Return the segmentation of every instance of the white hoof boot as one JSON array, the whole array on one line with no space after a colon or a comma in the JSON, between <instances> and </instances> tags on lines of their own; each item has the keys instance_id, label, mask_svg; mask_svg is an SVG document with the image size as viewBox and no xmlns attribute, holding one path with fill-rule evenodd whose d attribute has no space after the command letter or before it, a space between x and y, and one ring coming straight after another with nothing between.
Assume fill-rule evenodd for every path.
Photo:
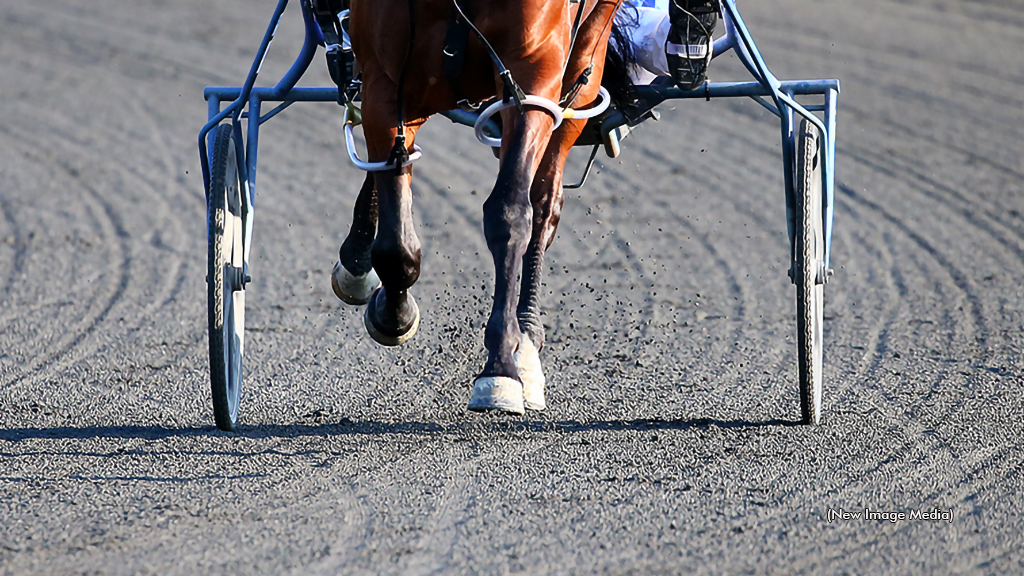
<instances>
[{"instance_id":1,"label":"white hoof boot","mask_svg":"<svg viewBox=\"0 0 1024 576\"><path fill-rule=\"evenodd\" d=\"M524 405L526 409L539 411L546 409L545 395L544 390L546 381L543 372L538 351L529 338L523 335L519 349L514 356L515 363L523 388Z\"/></svg>"},{"instance_id":2,"label":"white hoof boot","mask_svg":"<svg viewBox=\"0 0 1024 576\"><path fill-rule=\"evenodd\" d=\"M367 303L370 297L377 288L381 286L381 282L375 271L371 268L369 272L363 275L357 276L352 275L342 264L339 260L335 265L331 274L331 282L334 293L345 303L353 305L363 305Z\"/></svg>"},{"instance_id":3,"label":"white hoof boot","mask_svg":"<svg viewBox=\"0 0 1024 576\"><path fill-rule=\"evenodd\" d=\"M498 376L494 377L480 377L475 382L468 409L474 411L499 410L520 415L525 413L523 393L523 388L519 381L509 377Z\"/></svg>"}]
</instances>

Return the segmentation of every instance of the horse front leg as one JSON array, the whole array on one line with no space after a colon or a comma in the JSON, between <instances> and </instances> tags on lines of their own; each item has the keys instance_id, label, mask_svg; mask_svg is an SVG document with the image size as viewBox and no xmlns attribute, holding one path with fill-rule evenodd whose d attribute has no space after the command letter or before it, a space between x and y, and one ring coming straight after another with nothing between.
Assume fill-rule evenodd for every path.
<instances>
[{"instance_id":1,"label":"horse front leg","mask_svg":"<svg viewBox=\"0 0 1024 576\"><path fill-rule=\"evenodd\" d=\"M539 355L545 341L545 332L541 318L540 299L544 254L553 241L560 218L564 197L562 186L564 165L573 145L586 126L586 120L565 121L553 134L533 181L530 195L533 209L532 236L524 258L521 290L517 312L520 328L525 336L515 357L516 367L523 385L525 409L545 410L545 379ZM599 0L593 4L593 9L581 28L563 80L563 86L570 86L591 64L596 64L591 80L577 95L572 104L576 106L595 101L600 85L610 29L607 22L613 18L621 0Z\"/></svg>"},{"instance_id":2,"label":"horse front leg","mask_svg":"<svg viewBox=\"0 0 1024 576\"><path fill-rule=\"evenodd\" d=\"M379 213L377 234L371 246L371 258L374 268L382 283L382 288L377 289L370 298L365 314L365 327L374 340L383 345L396 346L405 343L416 333L421 313L409 290L420 276L421 245L416 232L412 214L411 165L400 169L376 172L374 176L378 193L378 207Z\"/></svg>"},{"instance_id":3,"label":"horse front leg","mask_svg":"<svg viewBox=\"0 0 1024 576\"><path fill-rule=\"evenodd\" d=\"M353 219L349 233L339 249L339 259L332 270L331 279L333 291L343 301L352 305L365 305L374 291L382 285L373 268L371 258L371 247L376 234L378 211L376 191L372 174L368 173L358 195L353 211Z\"/></svg>"},{"instance_id":4,"label":"horse front leg","mask_svg":"<svg viewBox=\"0 0 1024 576\"><path fill-rule=\"evenodd\" d=\"M520 414L525 413L523 391L514 358L521 341L520 325L515 314L519 300L518 278L522 270L522 261L531 237L533 208L530 198L530 189L539 163L550 138L552 119L545 111L528 110L520 116L513 111L504 111L505 130L501 165L496 185L482 207L485 237L495 265L495 289L492 309L485 331L484 343L489 355L483 371L476 380L469 406L470 410L498 410Z\"/></svg>"},{"instance_id":5,"label":"horse front leg","mask_svg":"<svg viewBox=\"0 0 1024 576\"><path fill-rule=\"evenodd\" d=\"M546 381L540 360L539 353L545 343L545 333L541 317L540 301L544 256L554 239L564 202L563 185L563 170L569 151L585 125L585 121L564 122L552 137L533 181L530 196L532 207L532 233L523 261L522 279L517 311L518 323L523 336L519 349L514 358L519 376L523 384L525 409L544 410L546 406L544 390Z\"/></svg>"},{"instance_id":6,"label":"horse front leg","mask_svg":"<svg viewBox=\"0 0 1024 576\"><path fill-rule=\"evenodd\" d=\"M376 234L369 249L370 261L382 284L370 297L364 315L364 325L371 337L382 345L395 346L405 343L416 333L420 318L418 306L409 291L420 275L421 245L415 229L412 211L411 164L373 173L373 186L376 190L377 208ZM396 125L397 110L395 95L398 89L382 74L373 74L368 69L364 73L364 87L363 124L370 163L388 160L398 132ZM416 132L422 121L406 123L404 130L408 148L412 148Z\"/></svg>"}]
</instances>

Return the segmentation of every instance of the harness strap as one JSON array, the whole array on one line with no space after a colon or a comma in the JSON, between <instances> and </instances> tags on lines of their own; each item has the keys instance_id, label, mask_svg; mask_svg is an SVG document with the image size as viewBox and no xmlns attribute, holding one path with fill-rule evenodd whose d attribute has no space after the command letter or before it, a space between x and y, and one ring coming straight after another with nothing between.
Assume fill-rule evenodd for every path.
<instances>
[{"instance_id":1,"label":"harness strap","mask_svg":"<svg viewBox=\"0 0 1024 576\"><path fill-rule=\"evenodd\" d=\"M577 78L570 89L559 103L561 106L566 107L570 106L577 96L582 88L589 83L589 77L593 70L593 64L591 63Z\"/></svg>"},{"instance_id":2,"label":"harness strap","mask_svg":"<svg viewBox=\"0 0 1024 576\"><path fill-rule=\"evenodd\" d=\"M406 142L403 105L406 74L411 62L414 48L415 36L415 0L408 0L409 16L409 41L405 61L399 79L397 89L398 93L396 105L397 111L397 126L398 132L396 136L394 145L389 155L388 163L397 166L402 166L409 163L409 155Z\"/></svg>"},{"instance_id":3,"label":"harness strap","mask_svg":"<svg viewBox=\"0 0 1024 576\"><path fill-rule=\"evenodd\" d=\"M584 3L580 3L576 17L572 25L570 46L567 54L567 58L570 58L577 38L583 15L586 4Z\"/></svg>"},{"instance_id":4,"label":"harness strap","mask_svg":"<svg viewBox=\"0 0 1024 576\"><path fill-rule=\"evenodd\" d=\"M464 97L459 81L463 69L470 31L467 21L453 6L450 10L443 52L443 73L448 80L454 94L457 103L461 106L468 104L468 100ZM468 5L465 10L468 14L472 14Z\"/></svg>"},{"instance_id":5,"label":"harness strap","mask_svg":"<svg viewBox=\"0 0 1024 576\"><path fill-rule=\"evenodd\" d=\"M483 43L492 61L498 70L503 83L503 102L514 100L516 105L521 113L523 110L523 103L526 97L525 93L512 77L511 71L506 68L502 62L494 49L486 38L467 16L459 5L458 0L452 0L452 5L467 24Z\"/></svg>"}]
</instances>

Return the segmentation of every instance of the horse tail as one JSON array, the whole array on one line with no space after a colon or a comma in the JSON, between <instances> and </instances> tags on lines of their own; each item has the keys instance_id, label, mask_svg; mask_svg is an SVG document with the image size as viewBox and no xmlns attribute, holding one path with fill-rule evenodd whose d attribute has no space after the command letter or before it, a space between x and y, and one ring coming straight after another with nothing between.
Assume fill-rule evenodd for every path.
<instances>
[{"instance_id":1,"label":"horse tail","mask_svg":"<svg viewBox=\"0 0 1024 576\"><path fill-rule=\"evenodd\" d=\"M625 28L637 25L638 12L631 2L622 2L614 18L606 57L602 84L608 91L615 106L619 108L630 107L634 102L633 90L634 84L630 73L639 65L635 49L627 33Z\"/></svg>"}]
</instances>

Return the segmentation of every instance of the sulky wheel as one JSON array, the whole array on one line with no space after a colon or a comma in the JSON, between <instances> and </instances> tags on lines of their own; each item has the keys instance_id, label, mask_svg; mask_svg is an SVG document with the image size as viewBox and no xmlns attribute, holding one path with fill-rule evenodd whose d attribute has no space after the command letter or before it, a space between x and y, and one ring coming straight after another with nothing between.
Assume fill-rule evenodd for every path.
<instances>
[{"instance_id":1,"label":"sulky wheel","mask_svg":"<svg viewBox=\"0 0 1024 576\"><path fill-rule=\"evenodd\" d=\"M796 143L796 162L794 178L796 213L794 265L797 294L798 358L802 420L804 424L818 424L820 419L823 371L823 313L825 270L824 224L823 220L820 139L817 128L804 118L800 125Z\"/></svg>"},{"instance_id":2,"label":"sulky wheel","mask_svg":"<svg viewBox=\"0 0 1024 576\"><path fill-rule=\"evenodd\" d=\"M242 375L242 364L244 345L244 314L245 300L244 281L243 212L242 195L244 188L240 177L239 162L231 125L221 125L216 129L211 159L211 182L208 197L208 297L210 359L212 396L216 425L220 430L233 431L237 423Z\"/></svg>"}]
</instances>

